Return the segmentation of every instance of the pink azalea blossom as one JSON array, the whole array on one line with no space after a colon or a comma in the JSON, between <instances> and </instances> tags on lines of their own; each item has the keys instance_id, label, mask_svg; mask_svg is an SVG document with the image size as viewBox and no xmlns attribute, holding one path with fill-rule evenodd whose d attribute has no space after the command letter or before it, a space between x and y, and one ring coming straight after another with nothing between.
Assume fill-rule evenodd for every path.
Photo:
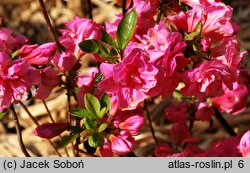
<instances>
[{"instance_id":1,"label":"pink azalea blossom","mask_svg":"<svg viewBox=\"0 0 250 173\"><path fill-rule=\"evenodd\" d=\"M175 105L171 104L166 107L164 111L166 117L170 120L174 122L185 122L186 120L186 115L188 107L187 106L186 102L182 102L181 104Z\"/></svg>"},{"instance_id":2,"label":"pink azalea blossom","mask_svg":"<svg viewBox=\"0 0 250 173\"><path fill-rule=\"evenodd\" d=\"M54 88L60 84L60 80L58 76L58 72L52 69L51 66L49 66L45 68L41 71L41 82L39 83L38 88L36 91L36 98L41 99L46 99Z\"/></svg>"},{"instance_id":3,"label":"pink azalea blossom","mask_svg":"<svg viewBox=\"0 0 250 173\"><path fill-rule=\"evenodd\" d=\"M217 60L212 60L203 63L199 66L196 68L186 71L184 75L184 81L185 87L181 89L181 93L185 96L194 96L198 98L200 100L202 100L208 97L219 96L223 95L224 91L222 86L225 85L230 89L234 88L233 87L233 83L237 80L235 75L228 67Z\"/></svg>"},{"instance_id":4,"label":"pink azalea blossom","mask_svg":"<svg viewBox=\"0 0 250 173\"><path fill-rule=\"evenodd\" d=\"M246 86L242 84L236 83L234 83L233 88L233 90L226 89L225 94L219 97L215 97L211 99L212 104L222 112L226 112L234 115L242 112L246 109L247 103L248 90Z\"/></svg>"},{"instance_id":5,"label":"pink azalea blossom","mask_svg":"<svg viewBox=\"0 0 250 173\"><path fill-rule=\"evenodd\" d=\"M79 91L77 92L77 96L78 104L80 107L84 107L84 96L85 94L90 92L94 85L95 79L99 71L98 70L96 67L91 67L86 73L80 74L77 78L77 86L79 87Z\"/></svg>"},{"instance_id":6,"label":"pink azalea blossom","mask_svg":"<svg viewBox=\"0 0 250 173\"><path fill-rule=\"evenodd\" d=\"M30 89L33 85L38 84L40 81L40 73L34 68L30 66L26 60L16 60L12 61L10 57L5 53L4 52L0 52L0 105L1 109L9 108L9 107L12 103L16 103L20 101L25 100L28 98L28 93Z\"/></svg>"},{"instance_id":7,"label":"pink azalea blossom","mask_svg":"<svg viewBox=\"0 0 250 173\"><path fill-rule=\"evenodd\" d=\"M188 142L198 142L199 139L196 137L192 137L188 127L186 123L187 122L177 122L173 123L171 128L170 133L171 138L175 144L180 145L181 143Z\"/></svg>"},{"instance_id":8,"label":"pink azalea blossom","mask_svg":"<svg viewBox=\"0 0 250 173\"><path fill-rule=\"evenodd\" d=\"M180 2L181 2L190 6L190 7L194 7L198 5L208 6L214 4L216 2L221 2L221 0L180 0Z\"/></svg>"},{"instance_id":9,"label":"pink azalea blossom","mask_svg":"<svg viewBox=\"0 0 250 173\"><path fill-rule=\"evenodd\" d=\"M213 114L214 116L214 111L212 106L204 102L200 102L197 106L197 111L195 113L195 117L197 120L210 121L210 120L212 116Z\"/></svg>"},{"instance_id":10,"label":"pink azalea blossom","mask_svg":"<svg viewBox=\"0 0 250 173\"><path fill-rule=\"evenodd\" d=\"M239 149L238 148L240 142L241 136L239 135L235 137L230 137L224 140L220 141L219 141L215 143L208 149L198 156L205 157L240 157L242 156Z\"/></svg>"},{"instance_id":11,"label":"pink azalea blossom","mask_svg":"<svg viewBox=\"0 0 250 173\"><path fill-rule=\"evenodd\" d=\"M161 79L157 85L158 87L162 88L161 94L163 98L167 95L169 90L172 91L177 87L181 79L182 74L180 74L183 69L188 63L190 60L189 58L185 58L183 52L186 46L186 43L182 41L182 37L180 33L176 32L171 32L168 30L163 22L161 22L148 30L147 35L144 35L141 37L137 35L136 36L140 43L134 42L130 42L125 51L125 53L128 53L135 48L139 48L143 50L148 54L150 58L150 62L155 64L160 67L161 73L159 73Z\"/></svg>"},{"instance_id":12,"label":"pink azalea blossom","mask_svg":"<svg viewBox=\"0 0 250 173\"><path fill-rule=\"evenodd\" d=\"M120 155L123 155L128 154L128 153L133 151L133 145L135 141L134 140L131 135L129 135L125 133L125 134L117 136L116 136L112 134L109 136L109 140L111 144L111 148L113 153Z\"/></svg>"},{"instance_id":13,"label":"pink azalea blossom","mask_svg":"<svg viewBox=\"0 0 250 173\"><path fill-rule=\"evenodd\" d=\"M154 65L148 62L149 60L148 56L140 49L135 49L129 53L120 63L116 64L112 64L102 63L100 67L101 72L105 78L98 84L98 87L105 91L109 96L113 96L117 97L117 101L120 109L127 110L135 109L143 102L150 90L156 86L157 82L156 77L159 71ZM157 93L152 93L152 95L157 95Z\"/></svg>"},{"instance_id":14,"label":"pink azalea blossom","mask_svg":"<svg viewBox=\"0 0 250 173\"><path fill-rule=\"evenodd\" d=\"M101 32L102 26L96 23L89 19L84 18L74 17L72 21L64 23L64 24L66 27L66 29L62 29L58 31L60 31L62 35L59 40L61 44L65 47L67 51L69 51L74 54L77 58L81 58L85 53L82 51L80 49L78 45L81 42L87 39L93 39L100 40L102 36L102 34Z\"/></svg>"},{"instance_id":15,"label":"pink azalea blossom","mask_svg":"<svg viewBox=\"0 0 250 173\"><path fill-rule=\"evenodd\" d=\"M117 116L118 116L113 122L114 126L119 128L122 131L128 132L133 135L134 135L138 134L144 123L144 113L142 109L138 110L128 111L120 111Z\"/></svg>"},{"instance_id":16,"label":"pink azalea blossom","mask_svg":"<svg viewBox=\"0 0 250 173\"><path fill-rule=\"evenodd\" d=\"M161 144L157 145L154 151L155 156L158 157L167 157L173 155L173 153L172 149L169 145L164 143L165 144Z\"/></svg>"},{"instance_id":17,"label":"pink azalea blossom","mask_svg":"<svg viewBox=\"0 0 250 173\"><path fill-rule=\"evenodd\" d=\"M37 136L41 138L43 138L50 139L55 137L59 135L63 132L69 128L69 123L67 122L64 122L60 123L45 123L41 125L40 125L34 129L33 133Z\"/></svg>"},{"instance_id":18,"label":"pink azalea blossom","mask_svg":"<svg viewBox=\"0 0 250 173\"><path fill-rule=\"evenodd\" d=\"M18 55L20 59L28 60L29 64L33 65L42 66L48 64L53 57L56 52L57 48L55 43L51 42L50 43L46 43L42 45L38 46L39 45L24 45L19 51L17 57Z\"/></svg>"},{"instance_id":19,"label":"pink azalea blossom","mask_svg":"<svg viewBox=\"0 0 250 173\"><path fill-rule=\"evenodd\" d=\"M250 130L248 130L242 137L241 139L238 147L240 151L241 152L243 157L250 157Z\"/></svg>"},{"instance_id":20,"label":"pink azalea blossom","mask_svg":"<svg viewBox=\"0 0 250 173\"><path fill-rule=\"evenodd\" d=\"M0 52L4 52L10 55L13 52L19 49L20 47L29 42L27 38L26 37L21 35L17 35L13 34L12 30L7 28L1 27L0 28Z\"/></svg>"},{"instance_id":21,"label":"pink azalea blossom","mask_svg":"<svg viewBox=\"0 0 250 173\"><path fill-rule=\"evenodd\" d=\"M198 24L199 23L203 24L202 25L202 33L201 33L204 45L210 45L215 42L218 41L222 40L224 37L228 37L233 36L239 32L239 28L238 27L231 19L232 19L233 9L229 6L228 6L223 3L219 2L215 2L213 3L205 5L207 6L201 5L197 5L193 4L193 8L185 13L181 12L176 15L168 17L169 20L173 22L177 29L182 29L185 33L190 33L195 31Z\"/></svg>"},{"instance_id":22,"label":"pink azalea blossom","mask_svg":"<svg viewBox=\"0 0 250 173\"><path fill-rule=\"evenodd\" d=\"M211 48L211 55L213 59L215 59L219 60L224 64L228 66L236 75L239 75L240 71L240 63L247 54L248 54L247 51L242 51L241 53L240 43L236 38L236 36L232 37L230 37L224 38L218 46Z\"/></svg>"},{"instance_id":23,"label":"pink azalea blossom","mask_svg":"<svg viewBox=\"0 0 250 173\"><path fill-rule=\"evenodd\" d=\"M68 51L67 52L57 53L56 54L53 58L52 61L53 64L57 67L63 72L67 72L71 70L75 64L76 64L77 60L76 56L72 53Z\"/></svg>"},{"instance_id":24,"label":"pink azalea blossom","mask_svg":"<svg viewBox=\"0 0 250 173\"><path fill-rule=\"evenodd\" d=\"M111 144L105 137L104 142L104 143L100 148L100 152L102 157L112 157L113 155L113 153L111 148Z\"/></svg>"}]
</instances>

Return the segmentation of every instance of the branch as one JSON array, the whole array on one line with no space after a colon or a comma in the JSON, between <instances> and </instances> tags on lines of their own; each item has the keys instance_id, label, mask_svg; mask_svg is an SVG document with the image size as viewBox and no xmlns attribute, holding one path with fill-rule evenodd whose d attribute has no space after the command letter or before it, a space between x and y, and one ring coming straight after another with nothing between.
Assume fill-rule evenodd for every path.
<instances>
[{"instance_id":1,"label":"branch","mask_svg":"<svg viewBox=\"0 0 250 173\"><path fill-rule=\"evenodd\" d=\"M30 157L29 153L27 151L25 146L23 142L22 135L19 122L18 119L18 117L15 110L13 105L11 105L10 108L12 111L12 115L15 126L18 139L19 145L23 153L26 157Z\"/></svg>"},{"instance_id":2,"label":"branch","mask_svg":"<svg viewBox=\"0 0 250 173\"><path fill-rule=\"evenodd\" d=\"M93 20L91 19L93 19L93 14L92 13L93 9L91 0L87 0L88 5L88 9L89 19Z\"/></svg>"},{"instance_id":3,"label":"branch","mask_svg":"<svg viewBox=\"0 0 250 173\"><path fill-rule=\"evenodd\" d=\"M19 104L20 102L20 104L31 119L33 122L34 123L38 126L39 126L39 123L38 122L30 112L26 106L25 104L20 101ZM51 145L52 146L59 157L63 157L62 156L59 152L56 147L49 138L48 140L47 138L47 140Z\"/></svg>"},{"instance_id":4,"label":"branch","mask_svg":"<svg viewBox=\"0 0 250 173\"><path fill-rule=\"evenodd\" d=\"M125 15L127 11L126 6L126 0L122 0L122 11L123 17Z\"/></svg>"},{"instance_id":5,"label":"branch","mask_svg":"<svg viewBox=\"0 0 250 173\"><path fill-rule=\"evenodd\" d=\"M56 36L56 34L53 28L48 15L45 5L43 0L39 0L39 2L43 15L49 30L56 44L59 51L60 52L65 51L65 49L59 42Z\"/></svg>"},{"instance_id":6,"label":"branch","mask_svg":"<svg viewBox=\"0 0 250 173\"><path fill-rule=\"evenodd\" d=\"M219 122L226 131L230 136L235 136L237 135L234 131L233 129L224 118L220 112L219 112L217 108L214 107L215 116Z\"/></svg>"},{"instance_id":7,"label":"branch","mask_svg":"<svg viewBox=\"0 0 250 173\"><path fill-rule=\"evenodd\" d=\"M148 105L146 100L145 102L144 109L148 120L151 132L156 145L158 145L158 141L155 134L154 129L152 125L152 122L149 110L148 109Z\"/></svg>"}]
</instances>

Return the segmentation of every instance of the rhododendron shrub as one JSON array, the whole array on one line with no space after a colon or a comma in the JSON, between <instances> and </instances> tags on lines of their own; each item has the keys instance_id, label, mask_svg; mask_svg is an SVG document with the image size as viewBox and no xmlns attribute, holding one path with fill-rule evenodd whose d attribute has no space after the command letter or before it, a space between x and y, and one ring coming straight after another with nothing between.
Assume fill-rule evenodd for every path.
<instances>
[{"instance_id":1,"label":"rhododendron shrub","mask_svg":"<svg viewBox=\"0 0 250 173\"><path fill-rule=\"evenodd\" d=\"M163 4L153 0L131 0L124 4L122 13L116 15L115 21L105 21L103 26L90 19L75 17L70 21L64 23L64 27L59 30L61 35L56 42L45 43L41 45L35 44L31 45L25 36L15 35L10 29L0 27L0 111L2 115L10 109L14 110L12 105L21 103L29 99L28 95L34 90L34 97L43 101L46 107L46 100L55 89L64 89L67 95L68 107L68 115L63 122L43 123L34 130L34 134L39 137L50 139L64 134L58 145L58 149L64 148L72 142L75 153L80 151L93 155L98 154L104 157L131 155L139 142L137 138L144 126L146 117L148 118L155 144L154 150L149 155L158 157L227 156L240 156L249 157L249 132L236 134L232 128L228 130L231 137L216 142L206 148L201 149L198 142L203 139L193 135L193 126L196 121L210 122L211 127L215 118L225 127L230 128L221 113L231 114L237 116L246 109L249 90L247 85L249 76L243 64L247 51L241 51L240 42L236 39L240 29L232 19L233 8L219 0L180 0L179 4L174 1L168 4L171 10L164 12ZM168 136L170 141L159 143L153 131L148 108L159 101L163 103L167 102L162 115L170 125ZM91 56L97 65L93 67L84 68L82 65L87 55ZM118 5L122 6L122 1L118 1ZM166 17L160 14L168 14Z\"/></svg>"}]
</instances>

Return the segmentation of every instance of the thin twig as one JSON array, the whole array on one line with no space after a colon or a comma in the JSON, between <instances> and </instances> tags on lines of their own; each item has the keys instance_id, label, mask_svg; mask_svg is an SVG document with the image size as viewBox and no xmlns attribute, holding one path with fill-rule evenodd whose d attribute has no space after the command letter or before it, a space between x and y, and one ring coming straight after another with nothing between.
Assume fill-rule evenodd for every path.
<instances>
[{"instance_id":1,"label":"thin twig","mask_svg":"<svg viewBox=\"0 0 250 173\"><path fill-rule=\"evenodd\" d=\"M31 119L33 122L34 124L35 122L36 126L39 126L39 124L37 120L35 118L30 112L26 106L25 104L20 101L19 104L20 102L20 104ZM56 147L49 138L48 140L47 138L47 140L51 145L52 146L59 157L63 157L62 156L59 152Z\"/></svg>"},{"instance_id":2,"label":"thin twig","mask_svg":"<svg viewBox=\"0 0 250 173\"><path fill-rule=\"evenodd\" d=\"M235 136L237 135L234 131L233 129L224 118L217 108L214 107L215 116L219 122L223 127L227 133L231 136Z\"/></svg>"},{"instance_id":3,"label":"thin twig","mask_svg":"<svg viewBox=\"0 0 250 173\"><path fill-rule=\"evenodd\" d=\"M163 5L163 1L162 3L163 0L159 0L158 5L158 11L156 19L156 23L158 24L159 23L163 12L163 7L164 9Z\"/></svg>"},{"instance_id":4,"label":"thin twig","mask_svg":"<svg viewBox=\"0 0 250 173\"><path fill-rule=\"evenodd\" d=\"M19 144L20 147L23 153L26 157L30 157L30 155L27 151L25 146L23 142L21 130L20 125L18 119L18 117L15 110L13 105L11 105L10 108L12 111L12 115L15 126L16 131Z\"/></svg>"},{"instance_id":5,"label":"thin twig","mask_svg":"<svg viewBox=\"0 0 250 173\"><path fill-rule=\"evenodd\" d=\"M92 13L93 9L91 0L87 0L88 5L88 9L89 19L93 20L91 19L93 19L93 13L92 15L93 11Z\"/></svg>"},{"instance_id":6,"label":"thin twig","mask_svg":"<svg viewBox=\"0 0 250 173\"><path fill-rule=\"evenodd\" d=\"M49 109L45 100L42 100L44 106L49 116L51 121L53 122L51 123L55 123L55 122L53 118ZM69 154L67 148L64 148L64 150L66 154L67 157L69 157ZM60 135L59 136L59 137L62 141L62 136Z\"/></svg>"},{"instance_id":7,"label":"thin twig","mask_svg":"<svg viewBox=\"0 0 250 173\"><path fill-rule=\"evenodd\" d=\"M123 17L125 15L127 11L126 6L126 0L122 0L122 11Z\"/></svg>"},{"instance_id":8,"label":"thin twig","mask_svg":"<svg viewBox=\"0 0 250 173\"><path fill-rule=\"evenodd\" d=\"M149 110L148 109L148 105L146 100L145 102L144 109L148 120L151 132L152 135L156 145L158 145L158 141L156 137L154 129L152 125L152 122Z\"/></svg>"},{"instance_id":9,"label":"thin twig","mask_svg":"<svg viewBox=\"0 0 250 173\"><path fill-rule=\"evenodd\" d=\"M59 42L58 40L55 32L50 21L46 8L43 0L39 0L39 2L43 15L49 30L56 44L59 51L60 52L64 51L65 49Z\"/></svg>"}]
</instances>

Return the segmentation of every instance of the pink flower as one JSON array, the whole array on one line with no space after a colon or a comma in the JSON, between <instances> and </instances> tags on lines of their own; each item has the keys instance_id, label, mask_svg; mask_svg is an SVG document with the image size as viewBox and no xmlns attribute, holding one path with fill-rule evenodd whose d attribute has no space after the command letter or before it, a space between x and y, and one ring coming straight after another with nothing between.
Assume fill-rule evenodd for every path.
<instances>
[{"instance_id":1,"label":"pink flower","mask_svg":"<svg viewBox=\"0 0 250 173\"><path fill-rule=\"evenodd\" d=\"M241 139L238 147L240 151L241 152L243 157L250 157L250 130L248 130L242 137Z\"/></svg>"},{"instance_id":2,"label":"pink flower","mask_svg":"<svg viewBox=\"0 0 250 173\"><path fill-rule=\"evenodd\" d=\"M240 67L240 63L247 54L248 54L247 51L240 52L241 50L240 46L240 42L236 39L236 36L232 37L228 37L223 39L218 46L211 48L211 55L213 59L215 59L219 60L224 64L228 66L236 75L239 75Z\"/></svg>"},{"instance_id":3,"label":"pink flower","mask_svg":"<svg viewBox=\"0 0 250 173\"><path fill-rule=\"evenodd\" d=\"M55 66L59 68L62 72L67 72L71 70L75 64L76 64L77 60L76 56L70 52L63 52L61 53L55 53L57 54L53 57L52 62Z\"/></svg>"},{"instance_id":4,"label":"pink flower","mask_svg":"<svg viewBox=\"0 0 250 173\"><path fill-rule=\"evenodd\" d=\"M136 35L136 37L141 43L133 42L129 43L124 53L128 53L135 48L139 48L143 50L148 54L150 58L150 62L155 64L160 67L159 70L161 70L160 77L162 80L158 81L159 83L157 84L162 90L161 94L163 98L165 98L169 90L172 91L177 87L179 83L181 78L179 76L180 73L190 60L189 58L185 58L183 53L187 44L181 40L183 40L181 34L177 32L171 32L168 30L163 22L161 22L148 30L147 35L140 36Z\"/></svg>"},{"instance_id":5,"label":"pink flower","mask_svg":"<svg viewBox=\"0 0 250 173\"><path fill-rule=\"evenodd\" d=\"M199 139L195 137L191 137L191 134L187 125L186 122L175 122L177 123L173 123L171 129L170 133L171 139L174 141L172 142L178 145L185 142L197 142Z\"/></svg>"},{"instance_id":6,"label":"pink flower","mask_svg":"<svg viewBox=\"0 0 250 173\"><path fill-rule=\"evenodd\" d=\"M102 26L96 23L89 19L74 17L72 21L64 23L64 24L66 27L66 29L62 29L58 31L60 31L62 35L59 40L61 44L65 47L67 51L69 51L75 55L77 59L78 58L81 58L85 53L82 51L80 49L78 45L78 43L79 43L87 39L93 39L100 40L102 36L101 30L102 28Z\"/></svg>"},{"instance_id":7,"label":"pink flower","mask_svg":"<svg viewBox=\"0 0 250 173\"><path fill-rule=\"evenodd\" d=\"M48 64L53 57L56 52L57 48L55 43L51 42L50 43L46 43L42 45L38 46L39 45L24 45L20 50L18 53L18 55L20 59L24 59L28 61L29 63L29 64L33 65L42 66Z\"/></svg>"},{"instance_id":8,"label":"pink flower","mask_svg":"<svg viewBox=\"0 0 250 173\"><path fill-rule=\"evenodd\" d=\"M34 129L33 133L37 136L41 138L51 139L52 138L59 135L63 132L69 128L69 124L68 122L65 122L61 123L45 123L41 125L40 125L36 128Z\"/></svg>"},{"instance_id":9,"label":"pink flower","mask_svg":"<svg viewBox=\"0 0 250 173\"><path fill-rule=\"evenodd\" d=\"M133 151L133 146L134 140L131 136L126 134L122 135L116 136L112 134L109 137L109 138L111 145L112 152L119 155L123 155L128 154L128 153Z\"/></svg>"},{"instance_id":10,"label":"pink flower","mask_svg":"<svg viewBox=\"0 0 250 173\"><path fill-rule=\"evenodd\" d=\"M232 84L236 81L236 77L233 73L228 67L217 60L212 60L203 63L199 66L198 67L191 70L186 71L184 75L184 81L185 87L181 89L181 93L185 96L194 96L198 98L200 100L202 100L208 97L219 96L220 96L224 94L223 85L227 86L230 89L234 88Z\"/></svg>"},{"instance_id":11,"label":"pink flower","mask_svg":"<svg viewBox=\"0 0 250 173\"><path fill-rule=\"evenodd\" d=\"M212 116L213 114L214 116L214 111L212 106L207 104L208 103L202 102L200 102L197 107L197 111L195 113L195 117L197 120L210 121L210 120Z\"/></svg>"},{"instance_id":12,"label":"pink flower","mask_svg":"<svg viewBox=\"0 0 250 173\"><path fill-rule=\"evenodd\" d=\"M17 50L22 46L27 43L28 43L28 39L24 36L20 35L17 35L13 34L12 30L7 28L0 27L0 52L4 52L10 55L13 52Z\"/></svg>"},{"instance_id":13,"label":"pink flower","mask_svg":"<svg viewBox=\"0 0 250 173\"><path fill-rule=\"evenodd\" d=\"M112 157L113 156L113 152L112 151L110 142L108 142L108 141L105 137L104 142L104 143L100 148L100 152L102 157Z\"/></svg>"},{"instance_id":14,"label":"pink flower","mask_svg":"<svg viewBox=\"0 0 250 173\"><path fill-rule=\"evenodd\" d=\"M238 148L240 142L241 136L237 136L235 137L230 137L226 139L215 143L207 150L202 154L199 156L206 157L240 157L242 156Z\"/></svg>"},{"instance_id":15,"label":"pink flower","mask_svg":"<svg viewBox=\"0 0 250 173\"><path fill-rule=\"evenodd\" d=\"M133 135L134 135L138 134L144 123L144 113L142 109L138 110L130 111L120 111L117 116L118 116L113 122L114 126L119 128L122 131L128 132Z\"/></svg>"},{"instance_id":16,"label":"pink flower","mask_svg":"<svg viewBox=\"0 0 250 173\"><path fill-rule=\"evenodd\" d=\"M102 63L100 67L101 73L103 74L104 78L98 85L99 88L103 90L108 94L113 97L117 97L117 101L120 109L127 110L135 109L143 102L150 90L156 86L157 82L156 77L159 71L154 65L148 62L149 58L145 55L141 49L135 49L129 53L120 63L116 64L112 64ZM158 93L154 93L155 96Z\"/></svg>"},{"instance_id":17,"label":"pink flower","mask_svg":"<svg viewBox=\"0 0 250 173\"><path fill-rule=\"evenodd\" d=\"M168 19L174 23L177 28L177 29L181 29L185 31L183 32L189 33L194 32L199 22L201 22L202 26L202 35L201 33L203 40L203 44L208 45L210 45L215 42L221 40L225 37L229 37L234 35L238 33L239 32L239 28L238 27L235 23L231 21L232 17L233 9L229 6L228 6L223 3L219 2L216 2L212 3L207 3L207 5L192 4L193 8L185 13L181 12L174 16L169 17Z\"/></svg>"},{"instance_id":18,"label":"pink flower","mask_svg":"<svg viewBox=\"0 0 250 173\"><path fill-rule=\"evenodd\" d=\"M80 107L84 107L84 97L85 93L89 93L93 87L94 85L95 79L99 71L98 70L96 67L93 67L89 69L87 73L81 74L78 76L77 81L77 86L79 87L79 91L77 92L77 96L78 104Z\"/></svg>"},{"instance_id":19,"label":"pink flower","mask_svg":"<svg viewBox=\"0 0 250 173\"><path fill-rule=\"evenodd\" d=\"M22 100L26 100L28 97L28 93L30 89L33 85L38 84L40 81L40 73L34 68L29 65L27 61L23 60L16 60L12 61L10 57L5 53L4 52L0 52L0 105L1 109L9 108L9 106L13 103L15 103Z\"/></svg>"},{"instance_id":20,"label":"pink flower","mask_svg":"<svg viewBox=\"0 0 250 173\"><path fill-rule=\"evenodd\" d=\"M180 2L184 3L190 6L191 7L195 7L197 5L208 5L206 6L210 5L214 4L214 3L219 1L219 2L222 0L180 0Z\"/></svg>"},{"instance_id":21,"label":"pink flower","mask_svg":"<svg viewBox=\"0 0 250 173\"><path fill-rule=\"evenodd\" d=\"M246 109L247 103L248 90L246 86L242 84L236 83L234 83L233 88L233 90L226 89L225 94L219 97L215 97L211 99L212 104L222 112L226 112L234 115L242 112Z\"/></svg>"},{"instance_id":22,"label":"pink flower","mask_svg":"<svg viewBox=\"0 0 250 173\"><path fill-rule=\"evenodd\" d=\"M188 110L186 102L182 102L181 104L175 105L171 104L166 107L164 111L166 117L170 120L174 122L185 122L186 120L186 118L187 108Z\"/></svg>"},{"instance_id":23,"label":"pink flower","mask_svg":"<svg viewBox=\"0 0 250 173\"><path fill-rule=\"evenodd\" d=\"M173 155L173 152L171 148L168 144L161 144L157 145L157 146L154 151L155 156L158 157L167 157Z\"/></svg>"},{"instance_id":24,"label":"pink flower","mask_svg":"<svg viewBox=\"0 0 250 173\"><path fill-rule=\"evenodd\" d=\"M60 84L60 80L58 76L58 72L54 70L49 66L45 68L41 71L41 81L38 86L38 89L36 91L36 98L41 99L46 99L54 88Z\"/></svg>"}]
</instances>

